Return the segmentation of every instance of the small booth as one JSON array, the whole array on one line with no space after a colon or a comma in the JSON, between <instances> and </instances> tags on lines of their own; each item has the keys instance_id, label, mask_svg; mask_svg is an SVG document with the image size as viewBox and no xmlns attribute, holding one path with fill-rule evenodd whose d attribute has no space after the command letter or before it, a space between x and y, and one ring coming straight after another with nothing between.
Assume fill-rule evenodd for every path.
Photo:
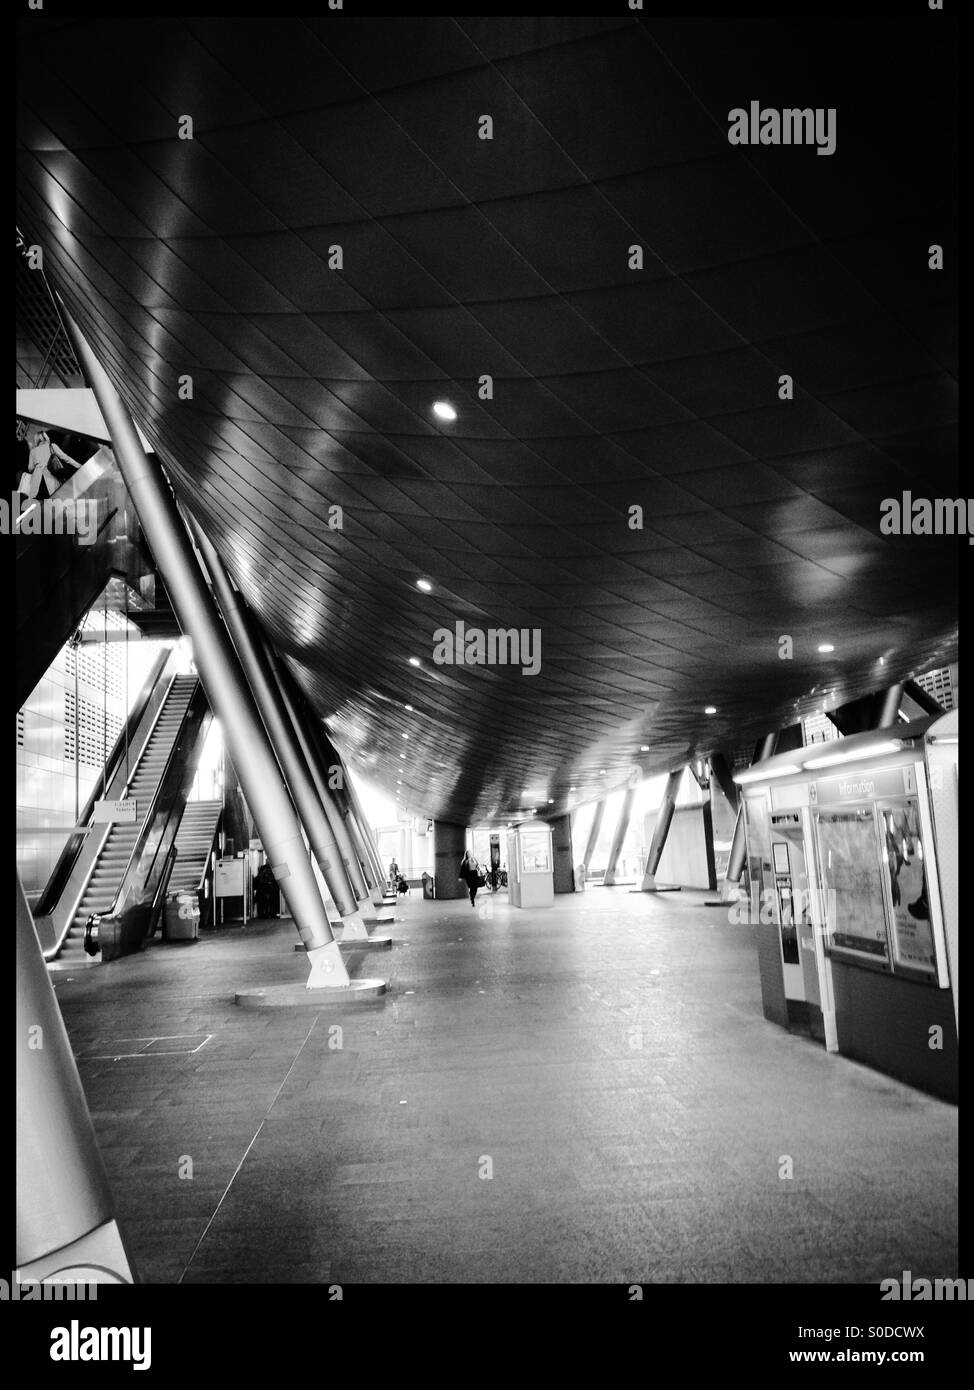
<instances>
[{"instance_id":1,"label":"small booth","mask_svg":"<svg viewBox=\"0 0 974 1390\"><path fill-rule=\"evenodd\" d=\"M764 1017L947 1100L957 1097L956 958L957 798L956 715L935 722L925 719L776 755L735 776L743 795L751 895L750 921L756 928Z\"/></svg>"},{"instance_id":2,"label":"small booth","mask_svg":"<svg viewBox=\"0 0 974 1390\"><path fill-rule=\"evenodd\" d=\"M548 906L554 904L554 887L552 837L550 827L543 823L526 823L509 830L507 838L509 899L512 906L523 908Z\"/></svg>"}]
</instances>

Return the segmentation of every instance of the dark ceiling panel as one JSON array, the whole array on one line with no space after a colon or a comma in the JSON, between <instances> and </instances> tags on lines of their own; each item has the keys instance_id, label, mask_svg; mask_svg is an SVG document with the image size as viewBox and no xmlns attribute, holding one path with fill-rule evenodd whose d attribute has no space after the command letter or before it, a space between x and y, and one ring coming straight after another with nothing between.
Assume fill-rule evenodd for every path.
<instances>
[{"instance_id":1,"label":"dark ceiling panel","mask_svg":"<svg viewBox=\"0 0 974 1390\"><path fill-rule=\"evenodd\" d=\"M889 52L877 66L872 26L849 21L840 46L788 21L649 20L617 18L120 19L25 25L20 74L19 217L44 248L47 269L164 461L181 502L205 524L243 593L353 763L390 789L405 767L411 810L466 821L515 811L529 788L544 789L554 811L623 784L634 762L651 773L693 754L742 745L830 700L841 703L956 654L956 544L879 534L879 502L901 490L956 492L954 254L939 276L925 266L931 225L949 243L955 221L943 128L951 97L938 39L918 66L916 27L884 26ZM726 111L754 94L786 104L802 91L832 93L843 111L838 153L727 146ZM434 631L457 623L539 630L541 672L434 665ZM909 71L915 119L895 141L861 77L893 98ZM194 141L174 137L179 114L194 116ZM194 399L177 401L175 380L192 372ZM779 634L795 636L795 660L778 660ZM780 374L794 376L795 400L778 399ZM432 402L447 399L459 418L438 421ZM344 530L328 530L329 506L344 508ZM482 114L494 118L493 141L476 136ZM628 267L631 244L643 246L643 270Z\"/></svg>"}]
</instances>

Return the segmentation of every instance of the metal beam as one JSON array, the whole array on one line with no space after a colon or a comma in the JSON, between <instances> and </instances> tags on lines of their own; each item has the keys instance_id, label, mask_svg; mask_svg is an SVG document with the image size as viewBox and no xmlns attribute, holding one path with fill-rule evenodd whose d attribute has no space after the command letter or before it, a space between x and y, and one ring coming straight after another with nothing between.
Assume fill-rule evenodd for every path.
<instances>
[{"instance_id":1,"label":"metal beam","mask_svg":"<svg viewBox=\"0 0 974 1390\"><path fill-rule=\"evenodd\" d=\"M597 844L605 809L605 802L604 798L596 803L593 819L590 829L582 862L586 877L590 874L591 860Z\"/></svg>"},{"instance_id":2,"label":"metal beam","mask_svg":"<svg viewBox=\"0 0 974 1390\"><path fill-rule=\"evenodd\" d=\"M317 793L278 685L266 659L261 638L256 632L242 596L236 589L215 548L195 521L190 520L190 528L211 581L219 606L300 818L332 899L341 918L357 921L359 906L342 854Z\"/></svg>"},{"instance_id":3,"label":"metal beam","mask_svg":"<svg viewBox=\"0 0 974 1390\"><path fill-rule=\"evenodd\" d=\"M616 880L615 871L629 825L631 817L636 788L630 785L626 790L611 845L603 882L605 886L613 886Z\"/></svg>"},{"instance_id":4,"label":"metal beam","mask_svg":"<svg viewBox=\"0 0 974 1390\"><path fill-rule=\"evenodd\" d=\"M222 726L224 737L270 863L307 950L311 968L307 987L349 986L348 975L335 940L290 795L227 632L218 615L159 461L144 452L129 413L85 336L62 304L60 308L80 365L92 387L108 428L119 469L166 587L181 627L193 641L194 656L208 699Z\"/></svg>"},{"instance_id":5,"label":"metal beam","mask_svg":"<svg viewBox=\"0 0 974 1390\"><path fill-rule=\"evenodd\" d=\"M641 887L643 891L656 891L657 887L655 877L664 848L675 809L677 796L684 772L682 767L669 773L657 819L646 863L645 871Z\"/></svg>"},{"instance_id":6,"label":"metal beam","mask_svg":"<svg viewBox=\"0 0 974 1390\"><path fill-rule=\"evenodd\" d=\"M17 1188L16 1261L18 1277L42 1280L59 1274L66 1283L72 1270L78 1283L130 1283L136 1277L115 1217L111 1193L73 1053L44 959L24 891L18 874L16 917L17 1109Z\"/></svg>"}]
</instances>

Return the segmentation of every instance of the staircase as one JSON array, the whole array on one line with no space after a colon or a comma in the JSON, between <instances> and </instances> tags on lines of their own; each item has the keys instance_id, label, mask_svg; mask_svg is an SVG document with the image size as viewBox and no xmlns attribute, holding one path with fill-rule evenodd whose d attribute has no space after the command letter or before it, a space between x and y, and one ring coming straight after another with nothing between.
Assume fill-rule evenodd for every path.
<instances>
[{"instance_id":1,"label":"staircase","mask_svg":"<svg viewBox=\"0 0 974 1390\"><path fill-rule=\"evenodd\" d=\"M146 816L183 723L186 711L199 683L196 676L175 676L141 757L121 799L137 801L137 813L135 823L114 823L96 862L59 955L59 961L83 966L96 963L99 958L86 955L83 944L85 927L90 915L107 913L113 905L126 870L142 832Z\"/></svg>"},{"instance_id":2,"label":"staircase","mask_svg":"<svg viewBox=\"0 0 974 1390\"><path fill-rule=\"evenodd\" d=\"M222 802L218 800L187 802L175 841L176 859L169 882L167 893L195 892L203 876L222 809Z\"/></svg>"}]
</instances>

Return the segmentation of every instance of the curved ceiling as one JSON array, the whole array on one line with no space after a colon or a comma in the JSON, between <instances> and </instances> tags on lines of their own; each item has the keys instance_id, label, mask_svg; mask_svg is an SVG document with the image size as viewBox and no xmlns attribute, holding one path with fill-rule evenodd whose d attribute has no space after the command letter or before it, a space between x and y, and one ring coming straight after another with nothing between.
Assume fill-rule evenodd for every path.
<instances>
[{"instance_id":1,"label":"curved ceiling","mask_svg":"<svg viewBox=\"0 0 974 1390\"><path fill-rule=\"evenodd\" d=\"M635 764L648 773L761 734L956 656L956 539L880 535L880 501L901 495L955 496L953 53L948 29L883 21L886 48L877 59L875 23L842 22L842 44L812 21L644 21L639 18L61 20L33 14L21 30L19 212L48 269L164 463L177 494L212 538L241 589L346 753L414 811L468 822L534 805L555 811L621 782ZM727 112L750 104L836 108L837 150L729 145ZM540 632L541 670L434 663L435 630L455 625ZM947 270L928 271L927 246L947 246ZM778 399L781 375L794 377L794 400ZM432 414L437 399L456 407L455 422Z\"/></svg>"}]
</instances>

